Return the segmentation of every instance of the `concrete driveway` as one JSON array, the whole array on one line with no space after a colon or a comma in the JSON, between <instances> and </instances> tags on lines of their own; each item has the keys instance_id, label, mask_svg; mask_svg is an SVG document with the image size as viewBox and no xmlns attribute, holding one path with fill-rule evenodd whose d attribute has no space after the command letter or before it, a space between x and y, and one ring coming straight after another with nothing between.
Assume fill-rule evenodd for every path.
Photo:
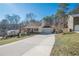
<instances>
[{"instance_id":1,"label":"concrete driveway","mask_svg":"<svg viewBox=\"0 0 79 59\"><path fill-rule=\"evenodd\" d=\"M31 56L49 56L52 48L54 44L55 40L55 38L54 34L51 34L47 35L36 35L29 38L27 38L23 40L22 40L12 43L0 46L0 56L28 56L26 55Z\"/></svg>"}]
</instances>

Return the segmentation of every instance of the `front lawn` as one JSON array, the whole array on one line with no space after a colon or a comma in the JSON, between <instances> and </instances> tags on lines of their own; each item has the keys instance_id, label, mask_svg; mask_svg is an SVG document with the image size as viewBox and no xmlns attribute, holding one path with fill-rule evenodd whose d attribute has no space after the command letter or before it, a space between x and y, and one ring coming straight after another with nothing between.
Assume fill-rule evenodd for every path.
<instances>
[{"instance_id":1,"label":"front lawn","mask_svg":"<svg viewBox=\"0 0 79 59\"><path fill-rule=\"evenodd\" d=\"M20 38L16 37L9 38L5 39L0 39L0 45L2 45L14 42L27 38L33 35L27 35L25 36L21 36Z\"/></svg>"},{"instance_id":2,"label":"front lawn","mask_svg":"<svg viewBox=\"0 0 79 59\"><path fill-rule=\"evenodd\" d=\"M62 34L58 34L56 35L56 39L55 44L52 50L50 55L53 56L53 55L56 56L79 56L79 33L69 33L65 34L64 35Z\"/></svg>"}]
</instances>

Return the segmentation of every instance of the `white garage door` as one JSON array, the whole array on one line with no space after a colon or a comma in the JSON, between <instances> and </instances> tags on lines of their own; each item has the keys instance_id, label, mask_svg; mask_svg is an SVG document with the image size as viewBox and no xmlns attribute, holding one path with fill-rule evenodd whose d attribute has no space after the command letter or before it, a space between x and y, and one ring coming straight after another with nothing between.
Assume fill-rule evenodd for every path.
<instances>
[{"instance_id":1,"label":"white garage door","mask_svg":"<svg viewBox=\"0 0 79 59\"><path fill-rule=\"evenodd\" d=\"M79 31L79 25L75 25L74 31Z\"/></svg>"},{"instance_id":2,"label":"white garage door","mask_svg":"<svg viewBox=\"0 0 79 59\"><path fill-rule=\"evenodd\" d=\"M42 28L41 31L43 33L49 34L53 32L54 31L50 28Z\"/></svg>"}]
</instances>

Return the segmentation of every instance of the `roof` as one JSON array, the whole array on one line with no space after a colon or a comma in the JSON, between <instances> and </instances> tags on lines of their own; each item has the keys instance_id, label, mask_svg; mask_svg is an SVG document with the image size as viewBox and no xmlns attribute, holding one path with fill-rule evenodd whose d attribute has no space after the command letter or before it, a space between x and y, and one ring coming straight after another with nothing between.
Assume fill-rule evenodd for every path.
<instances>
[{"instance_id":1,"label":"roof","mask_svg":"<svg viewBox=\"0 0 79 59\"><path fill-rule=\"evenodd\" d=\"M26 26L23 28L39 28L41 25L39 23L33 22L31 23L30 23Z\"/></svg>"},{"instance_id":2,"label":"roof","mask_svg":"<svg viewBox=\"0 0 79 59\"><path fill-rule=\"evenodd\" d=\"M70 15L73 17L79 17L79 14L72 14L74 15Z\"/></svg>"},{"instance_id":3,"label":"roof","mask_svg":"<svg viewBox=\"0 0 79 59\"><path fill-rule=\"evenodd\" d=\"M43 26L43 28L51 28L51 26Z\"/></svg>"}]
</instances>

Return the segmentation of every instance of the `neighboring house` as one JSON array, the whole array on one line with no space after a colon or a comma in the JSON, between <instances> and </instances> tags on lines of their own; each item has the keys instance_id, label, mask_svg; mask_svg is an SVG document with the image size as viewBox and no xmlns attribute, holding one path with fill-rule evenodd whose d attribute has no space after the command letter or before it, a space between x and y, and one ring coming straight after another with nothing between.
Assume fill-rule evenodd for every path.
<instances>
[{"instance_id":1,"label":"neighboring house","mask_svg":"<svg viewBox=\"0 0 79 59\"><path fill-rule=\"evenodd\" d=\"M7 36L14 36L19 34L19 30L11 30L7 31Z\"/></svg>"},{"instance_id":2,"label":"neighboring house","mask_svg":"<svg viewBox=\"0 0 79 59\"><path fill-rule=\"evenodd\" d=\"M67 30L72 31L76 31L74 32L79 31L79 14L75 14L73 15L69 15L68 20L68 27L69 29Z\"/></svg>"}]
</instances>

